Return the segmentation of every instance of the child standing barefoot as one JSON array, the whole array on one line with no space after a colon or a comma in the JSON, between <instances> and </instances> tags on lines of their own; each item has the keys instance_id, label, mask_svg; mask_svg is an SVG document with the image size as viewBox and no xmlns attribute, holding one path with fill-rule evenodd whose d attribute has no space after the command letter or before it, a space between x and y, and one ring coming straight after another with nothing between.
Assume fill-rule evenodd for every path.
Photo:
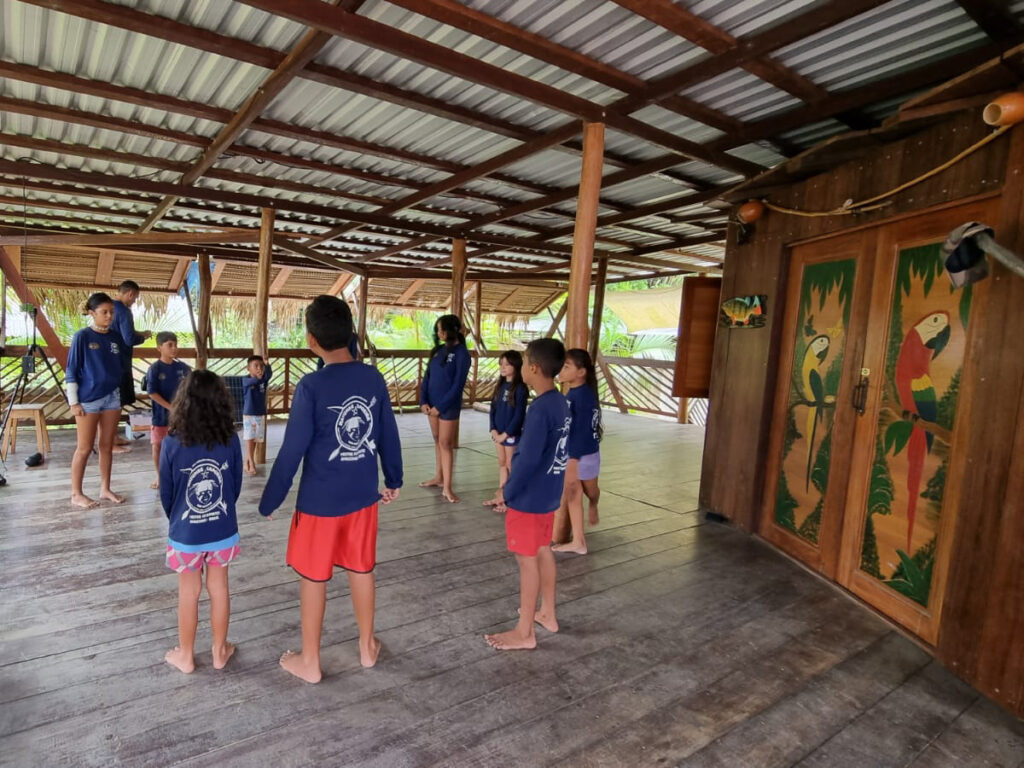
<instances>
[{"instance_id":1,"label":"child standing barefoot","mask_svg":"<svg viewBox=\"0 0 1024 768\"><path fill-rule=\"evenodd\" d=\"M519 568L521 598L518 622L512 630L484 636L489 645L500 650L532 649L536 647L535 622L551 632L558 632L555 608L556 565L550 546L554 514L559 505L568 457L567 446L570 423L569 409L566 400L555 388L553 379L564 363L565 351L562 343L554 339L544 338L531 341L527 347L522 377L537 395L527 412L522 438L514 453L509 477L504 490L504 499L496 509L506 513L506 533L508 550L515 554ZM537 605L538 594L541 600L539 611Z\"/></svg>"},{"instance_id":2,"label":"child standing barefoot","mask_svg":"<svg viewBox=\"0 0 1024 768\"><path fill-rule=\"evenodd\" d=\"M75 333L70 346L65 377L68 401L76 421L77 443L71 466L72 504L77 507L90 508L97 506L98 502L85 495L82 488L85 468L98 434L98 448L100 472L100 499L120 504L125 500L110 489L113 444L121 407L120 392L123 365L122 358L127 352L119 334L111 329L114 316L113 300L105 293L93 293L87 300L83 313L90 315L90 326Z\"/></svg>"},{"instance_id":3,"label":"child standing barefoot","mask_svg":"<svg viewBox=\"0 0 1024 768\"><path fill-rule=\"evenodd\" d=\"M569 349L559 380L570 388L567 395L572 415L572 423L569 440L569 460L560 514L564 514L567 508L572 530L572 539L569 543L553 545L552 551L587 554L583 523L583 495L589 499L588 522L591 526L598 524L598 502L600 495L598 480L600 465L599 443L602 435L601 414L598 398L596 371L588 351L581 349Z\"/></svg>"},{"instance_id":4,"label":"child standing barefoot","mask_svg":"<svg viewBox=\"0 0 1024 768\"><path fill-rule=\"evenodd\" d=\"M213 639L212 651L214 668L224 668L235 647L227 641L230 608L228 588L228 565L239 553L239 540L235 507L242 485L242 460L240 443L233 424L233 408L224 382L213 372L199 370L191 373L178 389L172 404L168 436L162 441L160 461L160 497L169 525L166 559L167 565L179 574L179 598L178 611L179 645L167 652L164 659L184 673L194 671L194 646L198 620L198 605L205 569Z\"/></svg>"},{"instance_id":5,"label":"child standing barefoot","mask_svg":"<svg viewBox=\"0 0 1024 768\"><path fill-rule=\"evenodd\" d=\"M243 378L242 383L244 393L243 410L243 437L246 441L246 452L244 470L247 475L254 476L256 472L255 453L256 443L265 439L266 419L267 408L266 403L266 394L267 386L272 374L271 366L259 355L251 355L246 362L249 375Z\"/></svg>"},{"instance_id":6,"label":"child standing barefoot","mask_svg":"<svg viewBox=\"0 0 1024 768\"><path fill-rule=\"evenodd\" d=\"M500 502L502 489L507 481L512 455L521 433L526 411L528 391L522 377L522 356L518 351L510 350L502 354L499 363L500 383L495 389L490 408L490 435L496 446L499 466L499 488L494 497L484 502L485 506L495 506Z\"/></svg>"},{"instance_id":7,"label":"child standing barefoot","mask_svg":"<svg viewBox=\"0 0 1024 768\"><path fill-rule=\"evenodd\" d=\"M191 370L186 364L176 359L177 347L177 337L173 332L164 331L157 333L156 342L160 358L150 366L145 379L145 389L150 395L152 403L152 425L150 435L153 459L157 475L156 481L150 486L155 489L159 487L159 475L161 444L168 433L168 425L171 403L179 386Z\"/></svg>"},{"instance_id":8,"label":"child standing barefoot","mask_svg":"<svg viewBox=\"0 0 1024 768\"><path fill-rule=\"evenodd\" d=\"M365 667L375 666L382 646L374 634L375 582L378 501L387 504L398 498L402 479L402 459L397 426L386 383L376 368L356 362L348 349L353 330L351 310L343 300L322 294L306 308L307 342L313 352L325 361L325 367L302 378L296 387L283 442L259 503L260 513L269 518L285 499L300 461L303 467L287 548L286 562L301 576L300 595L302 651L285 651L279 662L284 669L309 684L321 681L320 644L326 601L326 587L336 566L346 570L359 636L360 663ZM379 491L378 459L384 474L385 490Z\"/></svg>"}]
</instances>

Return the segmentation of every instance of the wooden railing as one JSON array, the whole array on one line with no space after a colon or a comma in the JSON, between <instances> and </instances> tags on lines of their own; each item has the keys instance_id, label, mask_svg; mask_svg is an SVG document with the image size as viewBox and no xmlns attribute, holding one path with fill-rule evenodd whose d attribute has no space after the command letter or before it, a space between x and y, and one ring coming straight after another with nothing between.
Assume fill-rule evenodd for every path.
<instances>
[{"instance_id":1,"label":"wooden railing","mask_svg":"<svg viewBox=\"0 0 1024 768\"><path fill-rule=\"evenodd\" d=\"M701 424L706 423L707 401L671 397L673 362L635 358L603 357L599 369L599 389L602 404L629 413L661 416ZM425 350L381 349L370 355L368 362L375 364L387 382L393 405L403 410L418 409L419 390L429 353ZM268 411L272 414L288 414L293 388L302 377L316 369L316 358L306 349L273 349L269 355L273 371L268 387ZM55 386L41 359L36 360L36 372L28 378L23 401L43 404L48 424L71 424L73 420L61 389ZM464 396L465 405L490 401L497 380L500 352L473 352L474 362ZM0 406L5 410L21 371L20 359L26 349L9 346L0 360ZM249 349L217 349L209 351L208 368L221 375L244 375ZM148 397L139 386L149 367L158 357L155 348L137 348L132 359L140 407L147 407ZM178 350L178 357L190 365L195 364L195 349ZM63 371L55 361L50 362L59 383L63 388Z\"/></svg>"}]
</instances>

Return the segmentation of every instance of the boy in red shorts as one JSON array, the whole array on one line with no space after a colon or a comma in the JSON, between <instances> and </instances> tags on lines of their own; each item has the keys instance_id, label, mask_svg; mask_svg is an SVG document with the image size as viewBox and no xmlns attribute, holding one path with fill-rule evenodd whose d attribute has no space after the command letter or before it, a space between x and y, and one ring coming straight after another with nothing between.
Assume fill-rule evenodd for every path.
<instances>
[{"instance_id":1,"label":"boy in red shorts","mask_svg":"<svg viewBox=\"0 0 1024 768\"><path fill-rule=\"evenodd\" d=\"M321 680L320 643L326 600L326 586L336 566L347 570L351 596L359 631L360 662L365 668L375 665L381 645L373 632L375 588L373 573L375 563L378 500L386 504L398 498L403 470L398 430L385 380L376 369L355 361L348 348L352 333L352 315L347 303L335 297L323 295L316 298L305 311L307 342L314 353L325 361L325 367L302 378L295 390L283 443L269 477L259 505L259 512L268 518L285 499L300 461L303 467L287 548L287 562L302 578L300 590L302 652L286 651L279 661L285 670L309 683ZM378 491L378 457L384 476L386 489Z\"/></svg>"},{"instance_id":2,"label":"boy in red shorts","mask_svg":"<svg viewBox=\"0 0 1024 768\"><path fill-rule=\"evenodd\" d=\"M527 347L522 372L523 380L536 394L527 412L521 439L512 458L509 476L496 511L506 512L507 549L515 554L520 574L521 599L518 622L513 630L485 636L486 641L498 650L532 649L536 647L535 622L551 632L559 631L555 611L556 568L551 543L554 513L559 508L568 458L568 438L571 421L568 402L555 387L553 380L565 363L565 348L557 339L544 338L531 341ZM541 602L539 611L536 604L539 594Z\"/></svg>"}]
</instances>

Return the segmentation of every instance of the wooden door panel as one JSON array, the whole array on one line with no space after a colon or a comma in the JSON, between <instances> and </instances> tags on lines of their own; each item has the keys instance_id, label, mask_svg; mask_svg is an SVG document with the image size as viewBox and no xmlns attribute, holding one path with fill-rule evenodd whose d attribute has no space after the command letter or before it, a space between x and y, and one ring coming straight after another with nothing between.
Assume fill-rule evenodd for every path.
<instances>
[{"instance_id":1,"label":"wooden door panel","mask_svg":"<svg viewBox=\"0 0 1024 768\"><path fill-rule=\"evenodd\" d=\"M870 287L869 279L874 255L875 231L866 231L793 249L782 331L785 347L780 357L771 443L761 530L765 537L831 577L835 576L853 424L849 412L854 363L849 356L851 342L856 356L860 351L864 312L855 309L866 305Z\"/></svg>"},{"instance_id":2,"label":"wooden door panel","mask_svg":"<svg viewBox=\"0 0 1024 768\"><path fill-rule=\"evenodd\" d=\"M851 480L847 497L840 582L930 643L937 637L955 503L962 467L956 456L957 436L965 427L969 400L959 389L969 357L972 310L985 284L954 291L944 270L941 245L949 231L965 221L992 219L995 202L984 201L899 222L882 229L864 363L871 372L867 410L857 423Z\"/></svg>"}]
</instances>

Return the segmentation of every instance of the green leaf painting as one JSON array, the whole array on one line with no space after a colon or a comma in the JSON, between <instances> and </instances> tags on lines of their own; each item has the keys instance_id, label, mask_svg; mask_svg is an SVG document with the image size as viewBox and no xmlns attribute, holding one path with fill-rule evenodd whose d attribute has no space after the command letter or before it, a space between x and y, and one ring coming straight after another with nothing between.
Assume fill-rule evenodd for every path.
<instances>
[{"instance_id":1,"label":"green leaf painting","mask_svg":"<svg viewBox=\"0 0 1024 768\"><path fill-rule=\"evenodd\" d=\"M898 455L903 449L909 440L913 429L913 422L904 420L894 422L886 429L884 453L887 454L892 451L894 455Z\"/></svg>"},{"instance_id":2,"label":"green leaf painting","mask_svg":"<svg viewBox=\"0 0 1024 768\"><path fill-rule=\"evenodd\" d=\"M923 606L927 607L935 557L935 538L933 538L923 546L911 558L902 550L897 550L897 554L900 559L900 564L892 577L883 583Z\"/></svg>"},{"instance_id":3,"label":"green leaf painting","mask_svg":"<svg viewBox=\"0 0 1024 768\"><path fill-rule=\"evenodd\" d=\"M801 318L806 318L809 313L816 309L812 306L812 292L817 291L819 298L819 311L823 308L829 295L834 291L838 291L838 299L843 309L844 324L848 324L854 283L856 264L855 259L845 259L818 263L805 266L803 276L800 311Z\"/></svg>"},{"instance_id":4,"label":"green leaf painting","mask_svg":"<svg viewBox=\"0 0 1024 768\"><path fill-rule=\"evenodd\" d=\"M801 537L813 543L817 544L819 540L820 528L824 499L820 499L812 512L804 521L796 532Z\"/></svg>"},{"instance_id":5,"label":"green leaf painting","mask_svg":"<svg viewBox=\"0 0 1024 768\"><path fill-rule=\"evenodd\" d=\"M874 530L873 520L873 516L869 513L867 517L862 547L862 551L860 569L874 577L881 580L882 576L876 538Z\"/></svg>"},{"instance_id":6,"label":"green leaf painting","mask_svg":"<svg viewBox=\"0 0 1024 768\"><path fill-rule=\"evenodd\" d=\"M776 497L775 518L776 523L781 527L793 532L797 531L794 514L798 504L797 500L792 496L787 483L785 473L781 473L779 480Z\"/></svg>"},{"instance_id":7,"label":"green leaf painting","mask_svg":"<svg viewBox=\"0 0 1024 768\"><path fill-rule=\"evenodd\" d=\"M880 441L876 439L876 445L869 489L868 504L868 514L878 514L887 515L891 514L891 506L894 496L894 488L888 464L885 457L885 451Z\"/></svg>"}]
</instances>

